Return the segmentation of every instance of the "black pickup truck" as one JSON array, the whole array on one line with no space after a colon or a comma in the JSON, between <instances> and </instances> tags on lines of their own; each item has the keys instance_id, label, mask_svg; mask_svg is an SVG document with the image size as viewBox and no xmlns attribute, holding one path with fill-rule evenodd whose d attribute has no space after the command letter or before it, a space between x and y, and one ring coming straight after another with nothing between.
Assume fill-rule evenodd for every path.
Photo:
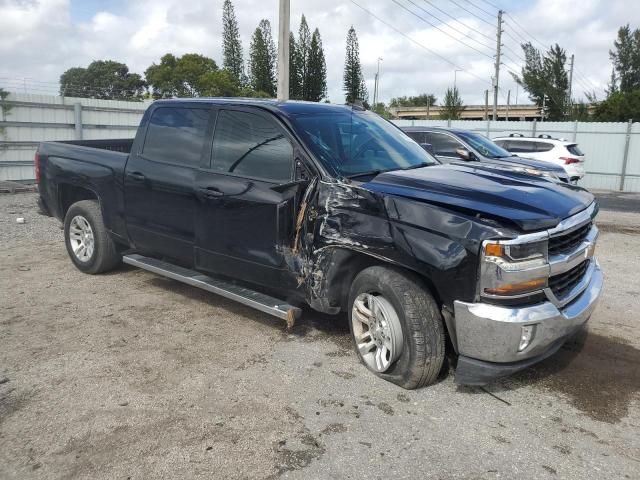
<instances>
[{"instance_id":1,"label":"black pickup truck","mask_svg":"<svg viewBox=\"0 0 640 480\"><path fill-rule=\"evenodd\" d=\"M434 383L445 364L445 345L456 368L456 382L479 385L521 369L555 353L562 343L588 320L600 295L604 277L594 254L598 231L593 221L598 209L593 196L584 189L477 162L443 165L395 126L372 113L353 107L314 103L235 99L158 100L145 112L134 141L85 145L42 142L35 157L40 209L64 222L66 247L73 263L83 272L94 274L116 268L122 261L241 302L294 323L303 306L331 314L347 312L355 348L364 364L375 374L407 389Z\"/></svg>"}]
</instances>

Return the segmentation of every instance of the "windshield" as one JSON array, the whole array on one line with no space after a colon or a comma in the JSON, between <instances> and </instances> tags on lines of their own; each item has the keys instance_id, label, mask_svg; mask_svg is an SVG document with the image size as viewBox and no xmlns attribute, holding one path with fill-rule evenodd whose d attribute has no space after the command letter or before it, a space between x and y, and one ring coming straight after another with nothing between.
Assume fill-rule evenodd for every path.
<instances>
[{"instance_id":1,"label":"windshield","mask_svg":"<svg viewBox=\"0 0 640 480\"><path fill-rule=\"evenodd\" d=\"M513 155L484 136L473 132L460 132L458 135L483 156L491 158L501 158L512 157Z\"/></svg>"},{"instance_id":2,"label":"windshield","mask_svg":"<svg viewBox=\"0 0 640 480\"><path fill-rule=\"evenodd\" d=\"M344 110L339 112L322 114L300 114L293 117L292 122L294 127L317 157L329 168L339 175L346 177L362 175L369 173L373 174L392 170L412 168L437 164L436 160L414 141L391 123L370 112Z\"/></svg>"}]
</instances>

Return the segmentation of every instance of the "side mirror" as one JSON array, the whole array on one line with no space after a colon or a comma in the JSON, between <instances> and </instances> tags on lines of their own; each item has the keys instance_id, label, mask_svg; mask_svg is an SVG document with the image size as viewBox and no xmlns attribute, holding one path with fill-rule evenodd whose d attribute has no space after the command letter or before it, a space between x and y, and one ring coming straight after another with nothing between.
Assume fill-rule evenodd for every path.
<instances>
[{"instance_id":1,"label":"side mirror","mask_svg":"<svg viewBox=\"0 0 640 480\"><path fill-rule=\"evenodd\" d=\"M429 143L420 143L419 145L426 151L430 154L434 156L435 156L433 145Z\"/></svg>"},{"instance_id":2,"label":"side mirror","mask_svg":"<svg viewBox=\"0 0 640 480\"><path fill-rule=\"evenodd\" d=\"M461 149L456 149L455 152L459 157L466 161L472 161L476 159L474 153L466 149L460 148Z\"/></svg>"}]
</instances>

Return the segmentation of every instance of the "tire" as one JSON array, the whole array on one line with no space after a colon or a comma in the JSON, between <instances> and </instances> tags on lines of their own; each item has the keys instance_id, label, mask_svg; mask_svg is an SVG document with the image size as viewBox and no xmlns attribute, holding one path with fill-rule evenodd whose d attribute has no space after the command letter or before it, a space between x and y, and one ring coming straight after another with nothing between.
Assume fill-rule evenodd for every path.
<instances>
[{"instance_id":1,"label":"tire","mask_svg":"<svg viewBox=\"0 0 640 480\"><path fill-rule=\"evenodd\" d=\"M436 302L426 286L415 275L391 267L375 266L364 270L357 275L352 284L349 296L349 324L354 346L362 362L379 377L407 389L416 389L433 383L437 380L445 359L445 332L442 317ZM362 314L369 307L383 313L383 321L375 320L368 326L361 322ZM389 348L385 367L384 353L385 333L393 333L391 345L401 345L400 351ZM363 354L362 349L367 350L378 339L384 348L373 347L382 354L372 362L371 352ZM387 326L386 330L378 328L381 323ZM357 299L359 306L354 310ZM362 340L368 336L370 341ZM397 331L401 330L401 339ZM395 311L395 316L389 306Z\"/></svg>"},{"instance_id":2,"label":"tire","mask_svg":"<svg viewBox=\"0 0 640 480\"><path fill-rule=\"evenodd\" d=\"M84 273L93 274L102 273L113 269L121 263L121 256L117 251L116 247L105 227L99 203L94 200L84 200L72 204L65 215L64 228L65 243L69 256L76 267ZM80 253L75 252L79 246L85 246L84 250L79 249ZM85 229L87 224L90 229ZM90 234L82 237L82 234ZM87 240L88 236L92 240Z\"/></svg>"}]
</instances>

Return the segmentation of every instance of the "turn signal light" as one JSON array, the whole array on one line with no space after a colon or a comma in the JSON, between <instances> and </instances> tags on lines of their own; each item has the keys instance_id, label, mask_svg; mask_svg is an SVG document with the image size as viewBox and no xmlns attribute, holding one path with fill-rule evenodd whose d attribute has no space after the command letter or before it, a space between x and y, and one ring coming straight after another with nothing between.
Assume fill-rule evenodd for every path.
<instances>
[{"instance_id":1,"label":"turn signal light","mask_svg":"<svg viewBox=\"0 0 640 480\"><path fill-rule=\"evenodd\" d=\"M506 284L499 287L491 288L484 288L485 293L493 295L512 295L529 292L541 289L545 287L547 282L546 278L540 278L518 283Z\"/></svg>"},{"instance_id":2,"label":"turn signal light","mask_svg":"<svg viewBox=\"0 0 640 480\"><path fill-rule=\"evenodd\" d=\"M504 253L504 249L502 245L493 243L489 243L485 245L485 256L498 257L502 257Z\"/></svg>"}]
</instances>

